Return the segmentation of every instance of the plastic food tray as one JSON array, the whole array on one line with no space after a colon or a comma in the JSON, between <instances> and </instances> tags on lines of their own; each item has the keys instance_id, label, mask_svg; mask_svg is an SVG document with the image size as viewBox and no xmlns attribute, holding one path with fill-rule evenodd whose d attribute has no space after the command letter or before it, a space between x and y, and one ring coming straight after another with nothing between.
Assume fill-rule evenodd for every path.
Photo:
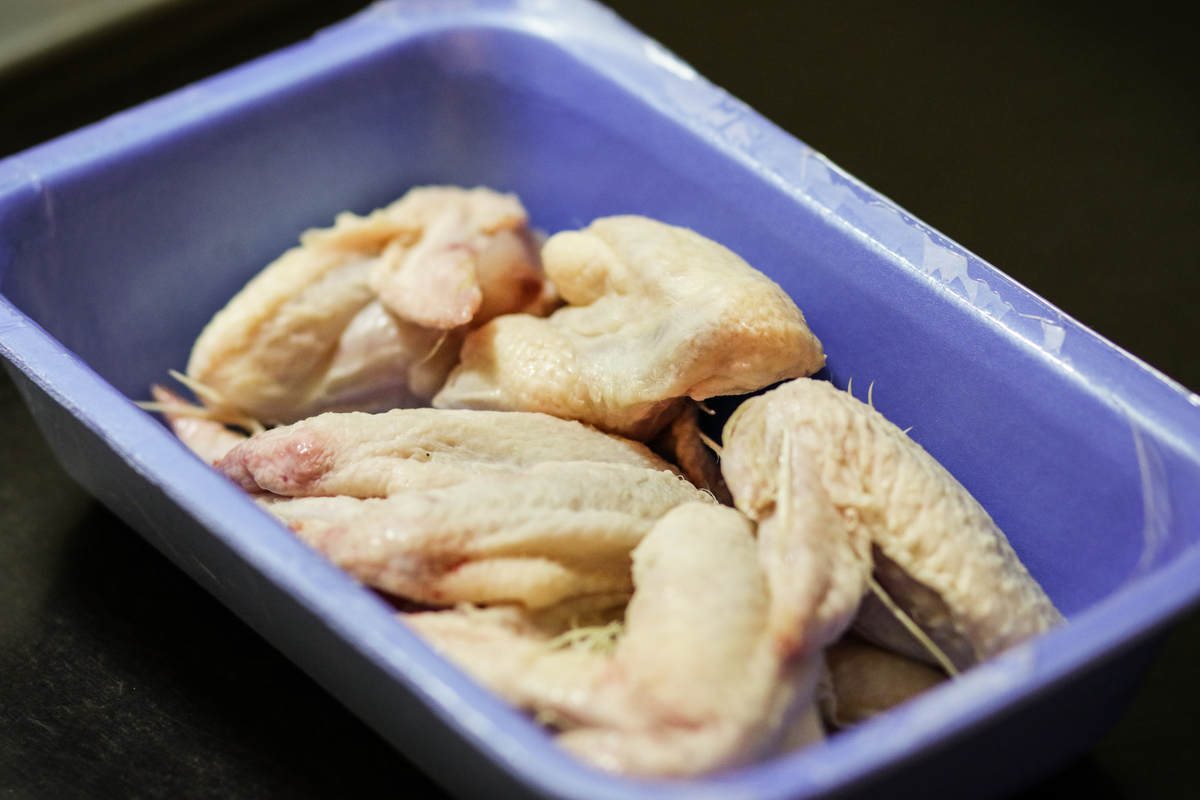
<instances>
[{"instance_id":1,"label":"plastic food tray","mask_svg":"<svg viewBox=\"0 0 1200 800\"><path fill-rule=\"evenodd\" d=\"M1078 756L1119 715L1152 655L1159 633L1200 595L1200 399L1099 337L829 163L599 6L583 0L381 4L306 41L0 163L0 350L54 450L72 476L444 785L462 797L636 798L992 797L1015 789ZM615 213L640 213L694 229L734 249L792 293L827 348L830 379L863 395L872 381L874 404L943 462L982 501L1070 622L889 713L804 751L704 780L661 782L620 779L591 771L557 750L549 736L438 657L394 619L390 607L300 543L133 404L172 368L181 369L200 328L246 280L313 226L326 226L345 208L365 214L418 184L484 185L519 193L537 226L552 232Z\"/></svg>"}]
</instances>

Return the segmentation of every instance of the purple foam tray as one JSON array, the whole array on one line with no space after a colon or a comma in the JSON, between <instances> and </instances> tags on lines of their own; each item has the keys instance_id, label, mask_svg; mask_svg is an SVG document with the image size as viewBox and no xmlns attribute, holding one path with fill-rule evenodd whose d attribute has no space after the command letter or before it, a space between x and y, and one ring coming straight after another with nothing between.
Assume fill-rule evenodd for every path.
<instances>
[{"instance_id":1,"label":"purple foam tray","mask_svg":"<svg viewBox=\"0 0 1200 800\"><path fill-rule=\"evenodd\" d=\"M704 79L670 53L589 0L385 2L302 43L0 162L0 350L57 456L73 477L441 783L460 796L670 800L674 798L985 797L1012 791L1076 757L1119 716L1167 624L1200 596L1200 399L1123 352L859 182ZM794 296L827 349L832 381L873 387L875 405L944 463L989 510L1070 623L967 672L962 678L805 751L704 780L656 782L606 777L560 753L546 734L442 660L397 622L389 606L300 543L133 404L185 359L202 326L244 282L312 226L327 226L342 209L366 213L419 184L485 185L519 194L537 226L552 232L616 213L639 213L694 229L734 249Z\"/></svg>"}]
</instances>

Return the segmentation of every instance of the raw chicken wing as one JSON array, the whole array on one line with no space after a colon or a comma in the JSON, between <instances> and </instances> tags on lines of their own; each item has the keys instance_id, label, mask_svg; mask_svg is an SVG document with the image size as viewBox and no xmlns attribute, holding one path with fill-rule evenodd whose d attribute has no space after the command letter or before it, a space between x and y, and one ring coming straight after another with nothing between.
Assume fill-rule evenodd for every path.
<instances>
[{"instance_id":1,"label":"raw chicken wing","mask_svg":"<svg viewBox=\"0 0 1200 800\"><path fill-rule=\"evenodd\" d=\"M427 187L412 190L398 201L365 217L342 213L332 228L306 232L300 246L285 253L251 281L203 330L193 349L186 373L205 388L204 402L220 411L226 405L268 423L287 423L329 410L381 410L427 404L455 363L467 323L478 325L497 314L518 311L541 301L545 288L535 247L517 198L481 188Z\"/></svg>"},{"instance_id":2,"label":"raw chicken wing","mask_svg":"<svg viewBox=\"0 0 1200 800\"><path fill-rule=\"evenodd\" d=\"M462 351L462 359L432 403L437 407L538 411L590 423L596 427L643 441L651 437L679 413L682 398L747 393L787 378L811 374L825 364L821 346L793 301L777 285L726 248L690 230L635 216L600 218L584 230L559 233L546 242L542 255L546 273L568 305L544 319L518 314L502 316L469 335Z\"/></svg>"},{"instance_id":3,"label":"raw chicken wing","mask_svg":"<svg viewBox=\"0 0 1200 800\"><path fill-rule=\"evenodd\" d=\"M822 381L800 378L742 404L725 426L722 468L738 507L751 509L776 495L774 457L786 443L811 457L820 480L839 513L864 575L872 570L878 583L925 632L959 670L1059 624L1062 617L1016 555L1003 533L963 486L912 439L868 405ZM906 648L895 648L894 639L910 637L889 612L860 618L855 629L869 639L918 658L922 650L915 640Z\"/></svg>"},{"instance_id":4,"label":"raw chicken wing","mask_svg":"<svg viewBox=\"0 0 1200 800\"><path fill-rule=\"evenodd\" d=\"M662 517L633 553L634 596L626 613L625 629L611 654L604 648L583 647L555 647L554 632L511 610L489 615L469 610L410 615L405 619L439 650L500 695L560 731L560 743L581 758L607 771L654 776L691 776L740 765L782 749L810 743L823 737L813 701L823 666L820 635L836 635L836 625L802 643L787 626L806 610L787 609L799 600L794 583L778 579L787 571L777 562L807 548L823 548L818 531L792 524L783 534L794 546L756 542L753 523L737 511L712 504L686 503Z\"/></svg>"},{"instance_id":5,"label":"raw chicken wing","mask_svg":"<svg viewBox=\"0 0 1200 800\"><path fill-rule=\"evenodd\" d=\"M485 475L444 488L394 493L386 498L320 497L264 498L264 507L312 546L366 584L430 605L518 603L534 609L587 594L631 592L630 553L660 517L682 502L716 502L674 473L615 463L584 462L544 462L517 474Z\"/></svg>"},{"instance_id":6,"label":"raw chicken wing","mask_svg":"<svg viewBox=\"0 0 1200 800\"><path fill-rule=\"evenodd\" d=\"M217 468L251 493L269 492L287 496L347 495L356 498L383 497L403 491L449 486L481 476L517 473L544 461L588 461L622 463L658 471L674 469L644 445L601 432L577 422L563 420L543 414L424 409L398 409L382 414L330 413L262 433L242 443L217 464Z\"/></svg>"}]
</instances>

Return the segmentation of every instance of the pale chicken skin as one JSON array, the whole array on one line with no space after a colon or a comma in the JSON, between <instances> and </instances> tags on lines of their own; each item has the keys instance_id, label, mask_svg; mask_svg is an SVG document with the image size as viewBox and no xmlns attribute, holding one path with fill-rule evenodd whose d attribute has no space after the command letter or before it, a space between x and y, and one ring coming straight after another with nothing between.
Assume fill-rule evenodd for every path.
<instances>
[{"instance_id":1,"label":"pale chicken skin","mask_svg":"<svg viewBox=\"0 0 1200 800\"><path fill-rule=\"evenodd\" d=\"M484 608L463 604L453 609L402 614L401 619L440 654L456 664L479 683L516 707L534 713L538 720L553 727L572 726L571 721L553 712L551 707L567 704L571 696L587 690L607 667L609 659L601 652L586 646L556 646L555 639L572 629L570 621L580 625L619 621L630 596L625 592L614 605L611 595L602 594L583 597L585 615L558 616L547 624L544 616L519 605L495 605ZM580 604L561 603L552 608L569 607L573 612Z\"/></svg>"},{"instance_id":2,"label":"pale chicken skin","mask_svg":"<svg viewBox=\"0 0 1200 800\"><path fill-rule=\"evenodd\" d=\"M683 777L729 768L823 738L815 707L816 687L823 671L822 648L851 621L853 604L844 609L840 621L829 620L799 638L791 627L797 615L806 617L824 603L787 576L786 562L796 557L813 558L812 551L846 547L844 540L826 541L812 519L777 530L782 542L755 538L755 525L738 511L712 504L687 503L677 507L661 518L633 552L634 595L625 614L625 629L611 654L584 648L552 648L547 643L554 631L522 621L510 610L494 617L464 609L409 615L405 619L436 648L498 694L560 731L559 742L580 758L604 770L625 774Z\"/></svg>"},{"instance_id":3,"label":"pale chicken skin","mask_svg":"<svg viewBox=\"0 0 1200 800\"><path fill-rule=\"evenodd\" d=\"M780 287L728 249L692 231L635 215L598 219L584 230L562 232L550 238L542 251L543 267L567 305L544 319L518 314L501 316L467 336L460 362L432 403L437 407L537 411L584 422L640 441L650 438L679 413L682 399L747 393L784 379L810 374L824 366L823 350L796 305Z\"/></svg>"},{"instance_id":4,"label":"pale chicken skin","mask_svg":"<svg viewBox=\"0 0 1200 800\"><path fill-rule=\"evenodd\" d=\"M368 284L384 305L400 318L428 328L447 329L471 323L482 324L497 315L523 309L538 298L543 290L536 245L528 227L527 213L515 195L500 194L482 187L466 191L453 187L425 187L405 195L393 208L386 209L389 219L420 227L419 236L413 241L407 231L392 240L373 264Z\"/></svg>"},{"instance_id":5,"label":"pale chicken skin","mask_svg":"<svg viewBox=\"0 0 1200 800\"><path fill-rule=\"evenodd\" d=\"M631 592L630 554L658 519L683 502L716 503L675 473L616 463L550 461L514 474L484 475L449 487L398 492L386 498L264 496L263 506L315 549L368 585L430 605L518 603L530 608L543 608L566 599L601 593Z\"/></svg>"},{"instance_id":6,"label":"pale chicken skin","mask_svg":"<svg viewBox=\"0 0 1200 800\"><path fill-rule=\"evenodd\" d=\"M601 770L638 776L689 777L729 769L821 740L823 727L853 725L943 681L932 648L961 670L1063 621L984 510L934 459L874 410L810 375L825 365L823 349L790 296L734 253L692 231L636 216L607 217L538 245L517 197L481 188L422 187L365 217L342 213L331 228L310 231L217 314L196 343L188 367L208 414L157 386L153 392L180 438L310 546L366 585L438 610L400 615L413 630L486 686L551 729L562 747ZM784 380L783 386L744 403L726 425L720 467L700 435L697 400L751 392ZM905 628L872 590L885 592L937 644L930 649ZM240 419L283 426L248 437L221 424Z\"/></svg>"},{"instance_id":7,"label":"pale chicken skin","mask_svg":"<svg viewBox=\"0 0 1200 800\"><path fill-rule=\"evenodd\" d=\"M468 326L482 324L495 315L530 309L546 314L548 286L543 279L536 244L518 199L482 188L422 187L365 217L343 212L332 228L306 231L299 247L289 250L259 274L213 318L195 343L186 371L190 379L208 388L202 400L219 411L229 407L269 424L288 423L331 409L372 411L427 405L455 363Z\"/></svg>"},{"instance_id":8,"label":"pale chicken skin","mask_svg":"<svg viewBox=\"0 0 1200 800\"><path fill-rule=\"evenodd\" d=\"M583 694L554 709L577 724L559 737L560 744L585 761L612 773L664 776L693 776L749 763L782 749L785 732L792 732L791 746L803 746L823 738L812 705L823 664L820 644L813 640L806 649L779 622L792 614L783 608L795 602L793 588L779 585L776 560L786 548L765 547L754 537L754 524L731 508L687 505L664 517L634 554L634 580L637 587L626 614L626 631L608 665ZM797 528L787 534L803 538L806 533Z\"/></svg>"},{"instance_id":9,"label":"pale chicken skin","mask_svg":"<svg viewBox=\"0 0 1200 800\"><path fill-rule=\"evenodd\" d=\"M227 453L216 468L251 493L267 492L289 496L320 496L383 497L404 491L444 487L483 476L518 473L545 461L586 461L622 463L658 471L674 471L669 464L651 452L645 445L601 432L583 424L542 414L428 409L399 409L380 414L330 413L258 434Z\"/></svg>"},{"instance_id":10,"label":"pale chicken skin","mask_svg":"<svg viewBox=\"0 0 1200 800\"><path fill-rule=\"evenodd\" d=\"M917 443L868 405L822 381L799 378L742 404L725 426L722 469L738 507L755 507L778 495L776 457L785 444L810 454L821 482L843 522L840 535L851 541L863 574L873 571L878 582L960 670L1060 624L1064 619L1016 555L1004 534L969 492ZM861 619L855 630L891 650L903 633L891 614ZM920 656L915 640L904 652Z\"/></svg>"}]
</instances>

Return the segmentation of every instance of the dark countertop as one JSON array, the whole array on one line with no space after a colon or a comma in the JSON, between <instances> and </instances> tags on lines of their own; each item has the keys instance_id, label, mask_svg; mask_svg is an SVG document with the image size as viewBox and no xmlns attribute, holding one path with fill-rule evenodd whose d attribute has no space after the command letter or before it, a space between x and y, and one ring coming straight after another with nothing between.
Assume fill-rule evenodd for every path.
<instances>
[{"instance_id":1,"label":"dark countertop","mask_svg":"<svg viewBox=\"0 0 1200 800\"><path fill-rule=\"evenodd\" d=\"M759 0L735 6L710 0L621 1L609 5L722 86L884 194L1112 340L1193 389L1200 389L1196 304L1200 298L1200 104L1196 10L1166 3L1060 2L1009 5L932 2L908 9L860 2L825 4ZM0 798L444 796L430 781L249 629L72 482L55 463L6 375L0 377ZM0 76L0 156L14 152L280 46L358 10L361 2L184 0ZM1200 747L1200 612L1180 621L1123 720L1083 759L1022 797L1056 797L1073 788L1095 798L1195 797L1200 784L1191 764Z\"/></svg>"}]
</instances>

